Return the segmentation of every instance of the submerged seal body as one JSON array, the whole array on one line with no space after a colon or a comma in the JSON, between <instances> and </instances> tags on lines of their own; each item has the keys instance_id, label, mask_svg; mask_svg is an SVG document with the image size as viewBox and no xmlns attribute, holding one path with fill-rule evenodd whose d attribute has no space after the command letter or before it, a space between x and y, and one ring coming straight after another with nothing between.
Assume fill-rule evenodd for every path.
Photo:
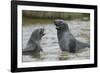
<instances>
[{"instance_id":1,"label":"submerged seal body","mask_svg":"<svg viewBox=\"0 0 100 73\"><path fill-rule=\"evenodd\" d=\"M22 50L22 54L25 55L30 55L36 53L41 53L39 52L43 51L40 45L40 41L41 39L44 35L44 29L42 28L38 29L35 29L37 30L33 31L29 40L25 49Z\"/></svg>"},{"instance_id":2,"label":"submerged seal body","mask_svg":"<svg viewBox=\"0 0 100 73\"><path fill-rule=\"evenodd\" d=\"M68 24L63 20L58 20L60 19L56 20L55 19L54 23L56 26L57 32L58 42L60 47L62 51L68 51L72 53L74 53L78 50L76 49L86 48L84 47L88 47L90 46L86 43L83 43L75 39L75 38L71 33L69 29Z\"/></svg>"}]
</instances>

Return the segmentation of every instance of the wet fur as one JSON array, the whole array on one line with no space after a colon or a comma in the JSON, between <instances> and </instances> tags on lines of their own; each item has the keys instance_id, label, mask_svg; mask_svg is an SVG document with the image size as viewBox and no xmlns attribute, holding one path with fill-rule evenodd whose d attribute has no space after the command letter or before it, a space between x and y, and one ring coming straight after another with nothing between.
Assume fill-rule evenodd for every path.
<instances>
[{"instance_id":1,"label":"wet fur","mask_svg":"<svg viewBox=\"0 0 100 73\"><path fill-rule=\"evenodd\" d=\"M86 43L81 42L75 39L75 38L70 31L68 25L64 20L58 20L60 19L54 21L55 26L56 24L57 34L59 45L62 51L68 51L72 53L75 53L78 49L87 48L85 47L90 47L90 45Z\"/></svg>"},{"instance_id":2,"label":"wet fur","mask_svg":"<svg viewBox=\"0 0 100 73\"><path fill-rule=\"evenodd\" d=\"M40 41L41 39L44 35L44 29L42 28L38 29L37 29L34 31L32 33L29 40L25 49L23 49L23 53L21 54L26 55L33 55L35 53L41 53L39 52L43 51L40 45Z\"/></svg>"}]
</instances>

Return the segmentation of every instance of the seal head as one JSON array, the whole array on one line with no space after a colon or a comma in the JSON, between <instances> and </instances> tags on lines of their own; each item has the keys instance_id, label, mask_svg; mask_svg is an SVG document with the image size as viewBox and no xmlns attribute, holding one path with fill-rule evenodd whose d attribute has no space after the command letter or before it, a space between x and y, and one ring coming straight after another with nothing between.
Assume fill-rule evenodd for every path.
<instances>
[{"instance_id":1,"label":"seal head","mask_svg":"<svg viewBox=\"0 0 100 73\"><path fill-rule=\"evenodd\" d=\"M59 30L69 30L68 26L64 20L58 19L54 21L55 26L56 24L56 29Z\"/></svg>"}]
</instances>

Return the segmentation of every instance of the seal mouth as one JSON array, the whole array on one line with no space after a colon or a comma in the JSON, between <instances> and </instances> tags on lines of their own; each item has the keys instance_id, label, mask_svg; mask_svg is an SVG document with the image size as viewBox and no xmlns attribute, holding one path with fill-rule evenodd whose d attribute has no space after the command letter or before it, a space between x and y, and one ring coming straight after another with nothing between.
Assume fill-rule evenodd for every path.
<instances>
[{"instance_id":1,"label":"seal mouth","mask_svg":"<svg viewBox=\"0 0 100 73\"><path fill-rule=\"evenodd\" d=\"M56 29L60 29L58 30L63 29L64 29L63 21L61 20L55 20L54 25L55 23Z\"/></svg>"},{"instance_id":2,"label":"seal mouth","mask_svg":"<svg viewBox=\"0 0 100 73\"><path fill-rule=\"evenodd\" d=\"M45 35L44 30L45 29L41 29L40 31L40 35L43 36Z\"/></svg>"},{"instance_id":3,"label":"seal mouth","mask_svg":"<svg viewBox=\"0 0 100 73\"><path fill-rule=\"evenodd\" d=\"M56 29L60 30L58 29L64 29L64 27L62 26L56 25Z\"/></svg>"},{"instance_id":4,"label":"seal mouth","mask_svg":"<svg viewBox=\"0 0 100 73\"><path fill-rule=\"evenodd\" d=\"M58 26L56 26L56 29L60 29L60 27Z\"/></svg>"},{"instance_id":5,"label":"seal mouth","mask_svg":"<svg viewBox=\"0 0 100 73\"><path fill-rule=\"evenodd\" d=\"M45 34L46 33L42 33L43 37Z\"/></svg>"}]
</instances>

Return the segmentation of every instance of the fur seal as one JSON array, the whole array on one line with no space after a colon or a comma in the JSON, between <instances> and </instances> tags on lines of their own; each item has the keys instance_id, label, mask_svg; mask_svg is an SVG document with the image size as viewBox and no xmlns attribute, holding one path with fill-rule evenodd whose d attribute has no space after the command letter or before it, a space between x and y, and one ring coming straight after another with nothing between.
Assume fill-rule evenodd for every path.
<instances>
[{"instance_id":1,"label":"fur seal","mask_svg":"<svg viewBox=\"0 0 100 73\"><path fill-rule=\"evenodd\" d=\"M90 47L89 44L81 42L75 39L75 38L71 33L69 29L68 24L63 20L58 19L54 21L54 23L56 26L57 32L58 42L60 47L62 51L68 51L72 53L74 53L79 49L85 48L86 47Z\"/></svg>"},{"instance_id":2,"label":"fur seal","mask_svg":"<svg viewBox=\"0 0 100 73\"><path fill-rule=\"evenodd\" d=\"M32 32L31 36L27 44L26 48L22 50L22 54L25 55L32 55L37 53L41 53L39 52L43 51L40 45L40 41L41 39L45 34L44 33L44 29L42 28L38 29L36 29L36 30Z\"/></svg>"}]
</instances>

